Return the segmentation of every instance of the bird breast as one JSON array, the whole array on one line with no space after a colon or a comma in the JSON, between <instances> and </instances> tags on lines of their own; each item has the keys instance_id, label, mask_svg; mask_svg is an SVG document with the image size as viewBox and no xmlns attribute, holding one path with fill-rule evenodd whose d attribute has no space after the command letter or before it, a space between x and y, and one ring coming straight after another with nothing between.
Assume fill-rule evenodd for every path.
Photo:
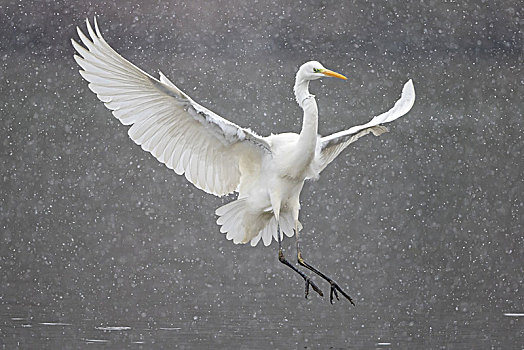
<instances>
[{"instance_id":1,"label":"bird breast","mask_svg":"<svg viewBox=\"0 0 524 350\"><path fill-rule=\"evenodd\" d=\"M271 163L268 168L281 178L286 178L299 182L303 182L310 171L311 165L314 159L317 139L312 140L311 145L306 145L299 143L299 135L294 133L283 133L285 134L274 135L270 136L272 155L269 161Z\"/></svg>"}]
</instances>

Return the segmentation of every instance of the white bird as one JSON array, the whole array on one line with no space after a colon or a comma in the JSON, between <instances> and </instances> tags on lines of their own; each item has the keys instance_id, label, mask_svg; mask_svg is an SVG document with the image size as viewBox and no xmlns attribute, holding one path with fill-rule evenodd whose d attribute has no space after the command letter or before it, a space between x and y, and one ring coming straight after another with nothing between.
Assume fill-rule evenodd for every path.
<instances>
[{"instance_id":1,"label":"white bird","mask_svg":"<svg viewBox=\"0 0 524 350\"><path fill-rule=\"evenodd\" d=\"M285 259L282 251L281 242L284 234L290 237L296 235L297 256L299 264L315 272L331 284L330 301L340 292L352 303L352 299L331 279L305 262L299 249L298 234L302 227L299 221L300 196L305 180L318 178L320 172L350 144L370 132L377 136L388 130L381 124L393 121L407 113L414 104L415 96L413 84L410 79L404 86L401 97L389 111L373 118L370 122L324 137L318 136L318 112L314 94L310 94L308 89L310 81L328 76L346 79L343 75L327 69L319 62L311 61L302 65L296 75L294 90L296 101L303 110L303 123L300 133L284 133L262 137L223 118L194 101L160 72L159 79L154 78L125 59L109 46L102 36L95 19L95 30L91 27L90 22L86 20L89 38L77 27L78 34L84 46L72 40L72 44L80 56L74 55L75 60L81 67L80 73L89 83L89 87L113 114L125 125L132 125L128 132L133 141L179 175L185 174L186 178L198 188L217 196L238 192L238 198L216 210L220 231L235 243L249 243L255 247L260 240L268 247L273 238L279 242L279 260L300 274L305 280L307 297L310 285L322 296L322 292L308 277Z\"/></svg>"}]
</instances>

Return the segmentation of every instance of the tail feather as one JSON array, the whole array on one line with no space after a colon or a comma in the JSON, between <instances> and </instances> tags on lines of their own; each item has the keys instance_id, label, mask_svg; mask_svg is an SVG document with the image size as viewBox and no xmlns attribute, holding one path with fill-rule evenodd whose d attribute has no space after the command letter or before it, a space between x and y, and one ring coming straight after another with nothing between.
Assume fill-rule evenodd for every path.
<instances>
[{"instance_id":1,"label":"tail feather","mask_svg":"<svg viewBox=\"0 0 524 350\"><path fill-rule=\"evenodd\" d=\"M287 236L291 238L294 234L294 226L293 219L291 213L284 213L281 217L280 223L282 232ZM275 240L279 237L275 236Z\"/></svg>"},{"instance_id":2,"label":"tail feather","mask_svg":"<svg viewBox=\"0 0 524 350\"><path fill-rule=\"evenodd\" d=\"M225 233L228 240L233 240L234 244L250 242L250 246L255 246L262 240L265 246L269 246L273 239L278 240L278 226L275 218L270 212L266 212L259 214L255 214L249 212L246 198L241 198L226 204L215 211L218 216L217 224L221 226L220 232ZM280 227L283 239L284 235L291 238L294 234L294 221L291 212L281 212L280 219ZM298 230L302 229L302 225L298 222Z\"/></svg>"},{"instance_id":3,"label":"tail feather","mask_svg":"<svg viewBox=\"0 0 524 350\"><path fill-rule=\"evenodd\" d=\"M260 234L259 234L253 238L250 242L250 245L253 247L255 247L261 239L262 235Z\"/></svg>"},{"instance_id":4,"label":"tail feather","mask_svg":"<svg viewBox=\"0 0 524 350\"><path fill-rule=\"evenodd\" d=\"M270 245L272 240L273 232L276 232L277 230L276 220L274 216L272 216L268 223L266 225L264 229L258 234L262 236L262 239L265 246L269 246Z\"/></svg>"},{"instance_id":5,"label":"tail feather","mask_svg":"<svg viewBox=\"0 0 524 350\"><path fill-rule=\"evenodd\" d=\"M230 216L226 216L224 217L225 219L220 230L222 233L231 232L239 223L243 218L242 216L243 212L241 211L236 211L238 212L233 212Z\"/></svg>"},{"instance_id":6,"label":"tail feather","mask_svg":"<svg viewBox=\"0 0 524 350\"><path fill-rule=\"evenodd\" d=\"M244 205L245 203L245 199L238 199L236 200L228 203L216 209L215 213L217 214L215 215L221 216L221 217L229 213L234 210L236 211L239 207Z\"/></svg>"}]
</instances>

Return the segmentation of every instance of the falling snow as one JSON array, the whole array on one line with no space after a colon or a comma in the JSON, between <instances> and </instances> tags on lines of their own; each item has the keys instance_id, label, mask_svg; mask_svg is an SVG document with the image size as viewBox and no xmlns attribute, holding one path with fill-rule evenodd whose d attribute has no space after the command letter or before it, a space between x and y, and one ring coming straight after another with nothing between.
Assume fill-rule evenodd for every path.
<instances>
[{"instance_id":1,"label":"falling snow","mask_svg":"<svg viewBox=\"0 0 524 350\"><path fill-rule=\"evenodd\" d=\"M90 343L122 348L129 344L143 344L148 348L294 348L520 348L524 344L523 315L524 198L523 151L522 4L516 1L316 1L312 2L230 1L40 1L0 1L0 114L1 118L0 275L0 343L6 348L74 348ZM230 244L215 225L214 209L230 201L203 193L135 145L127 136L127 131L98 100L78 73L70 40L77 37L76 27L96 15L106 40L122 55L155 77L161 71L202 106L261 135L300 130L302 112L294 100L292 89L295 70L304 62L315 59L348 77L346 82L327 79L310 84L319 106L319 133L327 135L361 123L391 107L405 81L413 79L418 96L411 113L391 124L389 134L360 139L323 172L319 180L305 184L301 199L302 249L309 262L330 273L355 299L356 308L344 300L328 304L329 286L314 277L326 296L304 298L304 281L279 263L275 246L254 248ZM287 256L294 257L294 239L284 239Z\"/></svg>"}]
</instances>

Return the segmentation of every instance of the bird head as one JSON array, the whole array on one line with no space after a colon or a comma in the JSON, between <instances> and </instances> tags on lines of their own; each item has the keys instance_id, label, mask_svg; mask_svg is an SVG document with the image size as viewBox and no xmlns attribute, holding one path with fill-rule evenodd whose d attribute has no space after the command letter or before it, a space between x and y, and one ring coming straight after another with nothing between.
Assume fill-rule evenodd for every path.
<instances>
[{"instance_id":1,"label":"bird head","mask_svg":"<svg viewBox=\"0 0 524 350\"><path fill-rule=\"evenodd\" d=\"M315 80L327 76L334 77L346 80L347 78L340 74L325 68L322 64L316 61L310 61L303 64L297 73L297 81L302 80L306 81Z\"/></svg>"}]
</instances>

